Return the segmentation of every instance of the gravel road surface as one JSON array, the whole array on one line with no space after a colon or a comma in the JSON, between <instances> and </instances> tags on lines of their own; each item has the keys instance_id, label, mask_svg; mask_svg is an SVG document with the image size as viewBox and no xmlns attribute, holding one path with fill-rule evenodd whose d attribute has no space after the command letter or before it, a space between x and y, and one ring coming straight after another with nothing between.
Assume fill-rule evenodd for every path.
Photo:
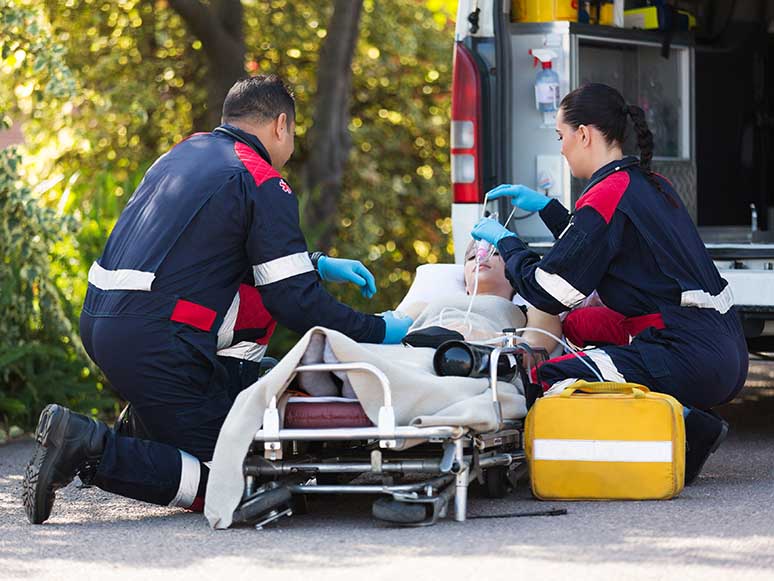
<instances>
[{"instance_id":1,"label":"gravel road surface","mask_svg":"<svg viewBox=\"0 0 774 581\"><path fill-rule=\"evenodd\" d=\"M73 484L58 493L51 520L41 526L28 525L20 501L22 472L33 448L29 439L0 447L0 579L67 579L108 581L116 578L167 579L219 579L260 581L307 579L316 581L354 579L401 581L405 579L570 579L699 579L774 579L774 363L753 365L748 385L740 398L720 410L733 429L727 441L709 461L701 478L673 501L655 502L542 503L532 500L525 485L501 502L472 497L469 514L480 515L563 507L570 511L566 516L440 522L432 528L397 530L372 521L369 498L315 498L309 514L297 515L261 531L250 530L210 531L203 516L134 502L94 489L79 489Z\"/></svg>"}]
</instances>

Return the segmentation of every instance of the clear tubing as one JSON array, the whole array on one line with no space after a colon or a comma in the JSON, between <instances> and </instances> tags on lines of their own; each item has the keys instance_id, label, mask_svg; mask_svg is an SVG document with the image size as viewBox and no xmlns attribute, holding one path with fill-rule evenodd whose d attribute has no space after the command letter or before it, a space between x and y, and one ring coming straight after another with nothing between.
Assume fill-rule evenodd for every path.
<instances>
[{"instance_id":1,"label":"clear tubing","mask_svg":"<svg viewBox=\"0 0 774 581\"><path fill-rule=\"evenodd\" d=\"M568 351L581 361L601 383L605 381L598 372L585 360L578 354L581 351L576 349L552 333L542 329L531 327L522 327L514 330L514 332L534 331L548 336L555 340L565 347ZM503 342L505 338L499 337L498 338L480 342L484 344L491 344Z\"/></svg>"},{"instance_id":2,"label":"clear tubing","mask_svg":"<svg viewBox=\"0 0 774 581\"><path fill-rule=\"evenodd\" d=\"M495 250L495 246L487 243L484 241L479 241L479 245L476 250L476 264L474 272L474 286L470 301L463 320L463 324L467 326L470 332L472 328L469 322L469 317L478 291L479 273L482 258L489 260L494 254ZM489 192L487 192L484 199L479 217L479 221L482 219L488 203ZM485 246L481 245L482 242L490 248L485 252L481 252ZM492 216L497 219L499 213L495 212ZM512 211L511 216L514 215Z\"/></svg>"}]
</instances>

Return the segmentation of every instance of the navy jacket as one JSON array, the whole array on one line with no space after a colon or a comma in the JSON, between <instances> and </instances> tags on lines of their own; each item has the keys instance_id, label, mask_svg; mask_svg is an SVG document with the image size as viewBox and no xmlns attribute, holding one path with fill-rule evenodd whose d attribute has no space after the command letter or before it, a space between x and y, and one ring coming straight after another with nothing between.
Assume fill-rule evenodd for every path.
<instances>
[{"instance_id":1,"label":"navy jacket","mask_svg":"<svg viewBox=\"0 0 774 581\"><path fill-rule=\"evenodd\" d=\"M595 289L606 306L630 318L659 314L666 327L697 328L713 328L718 319L728 314L735 317L730 289L711 260L688 213L669 182L656 175L663 192L654 187L633 156L609 164L596 171L571 215L554 199L541 212L541 217L557 239L553 247L542 259L517 237L506 237L497 244L506 264L506 274L512 284L525 299L541 310L557 314L577 306Z\"/></svg>"},{"instance_id":2,"label":"navy jacket","mask_svg":"<svg viewBox=\"0 0 774 581\"><path fill-rule=\"evenodd\" d=\"M337 330L360 342L382 342L385 331L383 318L360 313L337 301L325 291L311 262L299 223L298 202L291 188L271 166L268 153L256 137L227 124L213 132L194 134L158 159L148 171L119 218L103 252L89 273L89 289L84 310L94 316L144 316L183 322L206 331L218 329L235 299L240 282L252 277L267 311L279 322L300 334L316 324Z\"/></svg>"}]
</instances>

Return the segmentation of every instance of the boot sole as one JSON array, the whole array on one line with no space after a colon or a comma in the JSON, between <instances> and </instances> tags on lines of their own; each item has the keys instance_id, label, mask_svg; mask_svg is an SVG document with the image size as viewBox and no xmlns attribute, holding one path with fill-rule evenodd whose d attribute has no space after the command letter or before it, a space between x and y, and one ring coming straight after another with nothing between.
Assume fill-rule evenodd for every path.
<instances>
[{"instance_id":1,"label":"boot sole","mask_svg":"<svg viewBox=\"0 0 774 581\"><path fill-rule=\"evenodd\" d=\"M69 410L55 404L50 404L42 411L35 434L36 448L32 458L26 468L22 485L22 500L28 520L33 524L41 524L49 518L55 497L54 485L53 480L55 475L54 468L60 455L65 434L70 415Z\"/></svg>"},{"instance_id":2,"label":"boot sole","mask_svg":"<svg viewBox=\"0 0 774 581\"><path fill-rule=\"evenodd\" d=\"M709 458L719 447L726 438L729 430L729 425L725 420L721 420L722 424L720 433L714 442L709 451L701 463L696 474L690 481L686 481L684 485L689 485L693 484L701 473L706 462Z\"/></svg>"}]
</instances>

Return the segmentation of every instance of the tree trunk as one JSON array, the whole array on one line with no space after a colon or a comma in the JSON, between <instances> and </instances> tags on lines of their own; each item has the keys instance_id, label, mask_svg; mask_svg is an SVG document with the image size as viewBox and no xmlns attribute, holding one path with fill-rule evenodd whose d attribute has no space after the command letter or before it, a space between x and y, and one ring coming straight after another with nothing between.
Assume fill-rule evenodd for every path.
<instances>
[{"instance_id":1,"label":"tree trunk","mask_svg":"<svg viewBox=\"0 0 774 581\"><path fill-rule=\"evenodd\" d=\"M220 124L223 101L228 91L236 80L244 76L245 47L243 25L243 7L240 0L213 0L207 4L197 0L168 0L170 5L182 18L193 35L201 41L209 64L208 100L206 114L202 117L205 127L193 128L198 129L210 130Z\"/></svg>"},{"instance_id":2,"label":"tree trunk","mask_svg":"<svg viewBox=\"0 0 774 581\"><path fill-rule=\"evenodd\" d=\"M309 137L310 154L304 169L304 184L312 199L306 210L305 221L321 225L320 238L315 241L318 248L329 249L336 230L336 216L344 169L348 158L351 145L351 137L348 131L352 75L351 64L358 37L362 0L335 0L333 12L329 24L326 38L321 49L317 77L317 90L313 122Z\"/></svg>"}]
</instances>

